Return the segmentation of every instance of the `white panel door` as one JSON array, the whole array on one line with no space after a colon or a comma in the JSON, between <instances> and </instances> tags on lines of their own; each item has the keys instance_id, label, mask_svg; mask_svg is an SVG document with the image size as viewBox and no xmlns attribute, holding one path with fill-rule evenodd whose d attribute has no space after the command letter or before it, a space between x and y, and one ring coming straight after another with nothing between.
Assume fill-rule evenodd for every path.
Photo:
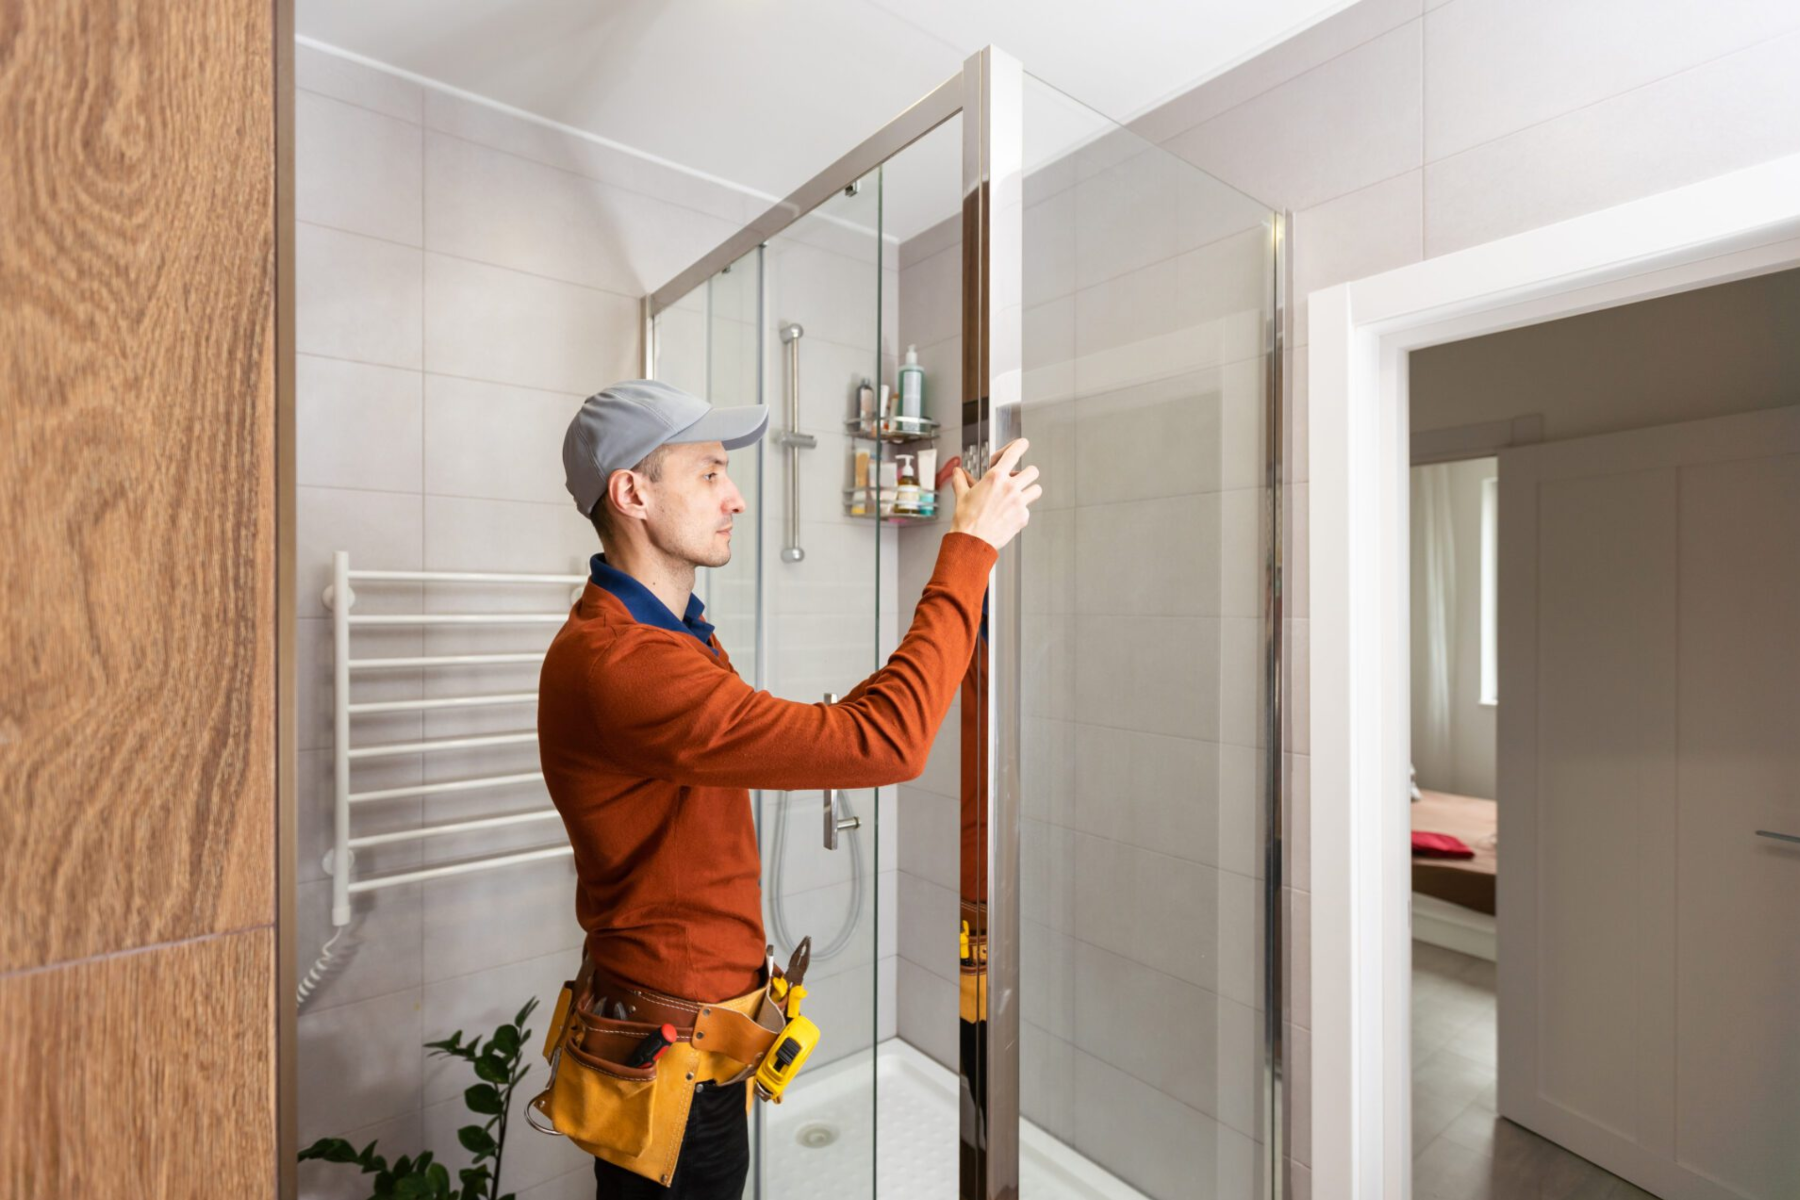
<instances>
[{"instance_id":1,"label":"white panel door","mask_svg":"<svg viewBox=\"0 0 1800 1200\"><path fill-rule=\"evenodd\" d=\"M1800 410L1789 409L1512 450L1501 455L1499 798L1499 1103L1503 1114L1669 1200L1794 1200L1800 1185L1800 845L1757 836L1758 829L1800 834Z\"/></svg>"}]
</instances>

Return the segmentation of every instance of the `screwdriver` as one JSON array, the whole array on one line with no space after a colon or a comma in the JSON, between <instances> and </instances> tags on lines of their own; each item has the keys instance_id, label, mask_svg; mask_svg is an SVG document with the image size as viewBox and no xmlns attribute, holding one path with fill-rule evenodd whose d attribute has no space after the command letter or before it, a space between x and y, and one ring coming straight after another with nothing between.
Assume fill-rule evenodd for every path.
<instances>
[{"instance_id":1,"label":"screwdriver","mask_svg":"<svg viewBox=\"0 0 1800 1200\"><path fill-rule=\"evenodd\" d=\"M625 1065L632 1068L647 1067L657 1060L677 1039L677 1029L671 1024L663 1024L659 1030L645 1037Z\"/></svg>"}]
</instances>

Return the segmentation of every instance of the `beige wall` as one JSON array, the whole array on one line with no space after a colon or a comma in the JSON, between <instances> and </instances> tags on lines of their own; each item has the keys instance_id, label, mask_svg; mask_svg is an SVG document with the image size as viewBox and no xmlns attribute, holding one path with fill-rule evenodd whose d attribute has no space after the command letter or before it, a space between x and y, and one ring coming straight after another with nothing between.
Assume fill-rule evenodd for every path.
<instances>
[{"instance_id":1,"label":"beige wall","mask_svg":"<svg viewBox=\"0 0 1800 1200\"><path fill-rule=\"evenodd\" d=\"M1541 226L1800 150L1800 9L1781 0L1705 4L1690 0L1600 0L1575 6L1554 0L1365 0L1190 91L1136 123L1146 135L1264 201L1294 210L1294 344L1307 343L1307 292ZM1287 452L1288 520L1289 806L1291 1119L1294 1195L1310 1197L1309 1059L1309 780L1306 423L1306 356L1296 353Z\"/></svg>"},{"instance_id":2,"label":"beige wall","mask_svg":"<svg viewBox=\"0 0 1800 1200\"><path fill-rule=\"evenodd\" d=\"M1800 401L1800 269L1772 274L1416 351L1411 358L1409 402L1414 433L1541 414L1545 441L1733 414Z\"/></svg>"}]
</instances>

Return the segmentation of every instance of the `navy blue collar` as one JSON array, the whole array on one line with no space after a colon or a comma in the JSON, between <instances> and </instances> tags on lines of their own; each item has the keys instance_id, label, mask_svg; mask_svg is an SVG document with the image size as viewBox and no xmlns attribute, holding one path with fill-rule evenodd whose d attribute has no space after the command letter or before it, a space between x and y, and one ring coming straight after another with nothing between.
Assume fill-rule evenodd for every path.
<instances>
[{"instance_id":1,"label":"navy blue collar","mask_svg":"<svg viewBox=\"0 0 1800 1200\"><path fill-rule=\"evenodd\" d=\"M637 579L607 563L604 554L594 554L590 561L591 581L620 600L637 623L691 634L712 652L710 640L715 628L702 618L704 606L697 596L690 595L684 615L679 619L659 598Z\"/></svg>"}]
</instances>

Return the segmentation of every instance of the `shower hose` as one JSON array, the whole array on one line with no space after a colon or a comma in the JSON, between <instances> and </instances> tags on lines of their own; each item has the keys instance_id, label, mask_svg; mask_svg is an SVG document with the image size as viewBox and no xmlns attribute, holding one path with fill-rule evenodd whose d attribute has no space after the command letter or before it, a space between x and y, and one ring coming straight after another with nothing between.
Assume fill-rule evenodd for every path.
<instances>
[{"instance_id":1,"label":"shower hose","mask_svg":"<svg viewBox=\"0 0 1800 1200\"><path fill-rule=\"evenodd\" d=\"M783 880L787 821L791 793L782 792L777 804L771 845L770 882L770 910L771 932L779 955L784 958L793 951L799 940L790 933L786 918ZM853 832L850 837L852 888L852 902L842 927L822 949L816 945L812 953L813 961L827 960L842 952L851 942L861 917L864 905L865 873L860 840ZM840 801L845 816L852 816L847 795L840 792Z\"/></svg>"}]
</instances>

